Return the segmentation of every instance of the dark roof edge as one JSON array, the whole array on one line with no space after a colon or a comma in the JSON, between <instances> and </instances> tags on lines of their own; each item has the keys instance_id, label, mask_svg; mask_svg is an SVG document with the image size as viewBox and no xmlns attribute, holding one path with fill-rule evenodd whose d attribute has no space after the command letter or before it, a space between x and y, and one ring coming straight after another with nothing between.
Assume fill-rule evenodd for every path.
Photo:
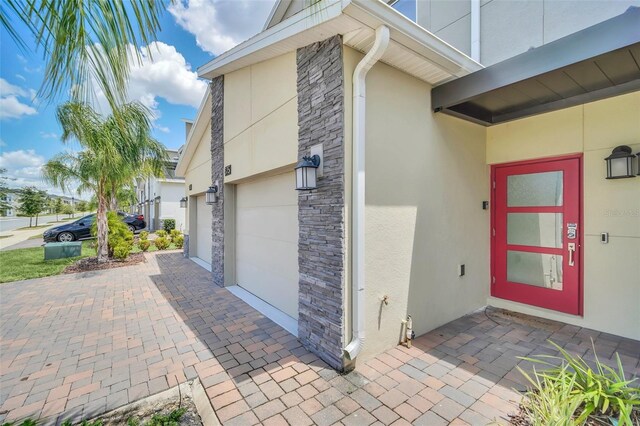
<instances>
[{"instance_id":1,"label":"dark roof edge","mask_svg":"<svg viewBox=\"0 0 640 426\"><path fill-rule=\"evenodd\" d=\"M468 75L433 88L431 92L433 111L440 111L452 106L465 102L478 95L564 67L600 55L635 44L640 42L640 7L630 6L624 13L534 49L528 51Z\"/></svg>"}]
</instances>

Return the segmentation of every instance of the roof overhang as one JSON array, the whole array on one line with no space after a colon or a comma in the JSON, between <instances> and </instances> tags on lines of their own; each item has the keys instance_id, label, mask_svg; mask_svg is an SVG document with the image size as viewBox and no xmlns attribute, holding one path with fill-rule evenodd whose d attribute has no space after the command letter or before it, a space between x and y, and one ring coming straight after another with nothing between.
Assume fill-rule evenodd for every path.
<instances>
[{"instance_id":1,"label":"roof overhang","mask_svg":"<svg viewBox=\"0 0 640 426\"><path fill-rule=\"evenodd\" d=\"M191 159L197 148L198 143L201 139L209 124L211 119L211 92L207 89L206 94L200 104L195 121L190 130L185 143L179 157L175 170L176 177L184 177Z\"/></svg>"},{"instance_id":2,"label":"roof overhang","mask_svg":"<svg viewBox=\"0 0 640 426\"><path fill-rule=\"evenodd\" d=\"M509 59L453 81L444 83L432 89L432 109L487 126L560 109L640 90L640 7L630 7L625 13Z\"/></svg>"},{"instance_id":3,"label":"roof overhang","mask_svg":"<svg viewBox=\"0 0 640 426\"><path fill-rule=\"evenodd\" d=\"M262 61L273 58L338 34L342 35L344 44L362 52L367 51L373 44L375 37L375 29L382 24L389 26L391 41L382 61L431 84L438 84L479 70L483 67L461 52L418 25L381 1L361 0L321 0L312 7L307 8L260 33L217 57L198 69L199 76L207 79L211 79Z\"/></svg>"}]
</instances>

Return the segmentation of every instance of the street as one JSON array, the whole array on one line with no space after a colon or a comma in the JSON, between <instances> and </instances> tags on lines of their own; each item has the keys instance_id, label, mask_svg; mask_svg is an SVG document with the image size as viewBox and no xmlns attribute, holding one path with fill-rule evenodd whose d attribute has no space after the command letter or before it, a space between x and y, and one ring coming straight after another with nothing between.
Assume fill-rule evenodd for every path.
<instances>
[{"instance_id":1,"label":"street","mask_svg":"<svg viewBox=\"0 0 640 426\"><path fill-rule=\"evenodd\" d=\"M14 230L19 228L28 227L30 219L27 217L0 217L0 232L4 232ZM50 215L42 216L38 218L38 225L43 225L47 223L56 221L56 214ZM61 215L57 216L61 219L68 217L67 215ZM81 217L78 213L74 216L77 218ZM33 218L33 223L35 226L35 218Z\"/></svg>"}]
</instances>

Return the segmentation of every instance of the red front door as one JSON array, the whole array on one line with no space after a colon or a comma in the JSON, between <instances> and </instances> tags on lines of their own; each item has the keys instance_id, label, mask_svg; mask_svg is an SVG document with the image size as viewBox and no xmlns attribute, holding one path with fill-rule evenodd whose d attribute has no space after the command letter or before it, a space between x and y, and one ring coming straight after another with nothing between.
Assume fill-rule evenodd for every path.
<instances>
[{"instance_id":1,"label":"red front door","mask_svg":"<svg viewBox=\"0 0 640 426\"><path fill-rule=\"evenodd\" d=\"M492 220L492 265L493 271L492 296L563 312L578 315L582 313L581 288L582 228L581 215L581 157L568 158L554 159L499 165L492 168L494 206Z\"/></svg>"}]
</instances>

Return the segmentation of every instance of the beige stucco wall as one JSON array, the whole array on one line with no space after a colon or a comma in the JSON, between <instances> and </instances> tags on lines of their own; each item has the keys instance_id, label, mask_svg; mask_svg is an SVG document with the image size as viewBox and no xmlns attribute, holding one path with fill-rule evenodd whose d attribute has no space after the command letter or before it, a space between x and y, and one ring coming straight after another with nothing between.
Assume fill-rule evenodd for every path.
<instances>
[{"instance_id":1,"label":"beige stucco wall","mask_svg":"<svg viewBox=\"0 0 640 426\"><path fill-rule=\"evenodd\" d=\"M640 92L630 94L492 127L487 130L487 162L491 164L574 153L583 153L584 169L584 318L573 316L492 298L488 299L490 304L500 306L632 338L640 339L640 232L640 178L616 180L606 180L605 158L615 146L624 144L632 147L634 153L640 152ZM600 244L600 232L608 232L610 236L609 244Z\"/></svg>"},{"instance_id":2,"label":"beige stucco wall","mask_svg":"<svg viewBox=\"0 0 640 426\"><path fill-rule=\"evenodd\" d=\"M185 176L185 194L189 197L204 193L211 184L211 125L209 123L197 143L197 147L186 169ZM193 216L190 212L190 203L188 203L185 218L184 231L187 235L189 232L189 219ZM190 184L193 187L189 189Z\"/></svg>"},{"instance_id":3,"label":"beige stucco wall","mask_svg":"<svg viewBox=\"0 0 640 426\"><path fill-rule=\"evenodd\" d=\"M225 184L234 183L253 176L295 164L297 157L298 136L297 117L297 72L295 51L242 69L225 75L224 84L224 154L225 166L232 165L232 174L225 177Z\"/></svg>"},{"instance_id":4,"label":"beige stucco wall","mask_svg":"<svg viewBox=\"0 0 640 426\"><path fill-rule=\"evenodd\" d=\"M489 199L489 177L485 159L485 127L430 112L430 85L379 62L367 76L366 181L366 337L362 360L398 344L402 320L409 314L413 317L415 333L419 335L483 306L489 291L489 212L482 210L482 201ZM362 55L345 46L347 153L351 151L351 93L353 69ZM462 278L458 277L457 266L460 262L466 264L467 274ZM381 301L386 294L390 304L382 306ZM347 172L347 186L351 185L350 166ZM346 212L351 211L349 200Z\"/></svg>"}]
</instances>

